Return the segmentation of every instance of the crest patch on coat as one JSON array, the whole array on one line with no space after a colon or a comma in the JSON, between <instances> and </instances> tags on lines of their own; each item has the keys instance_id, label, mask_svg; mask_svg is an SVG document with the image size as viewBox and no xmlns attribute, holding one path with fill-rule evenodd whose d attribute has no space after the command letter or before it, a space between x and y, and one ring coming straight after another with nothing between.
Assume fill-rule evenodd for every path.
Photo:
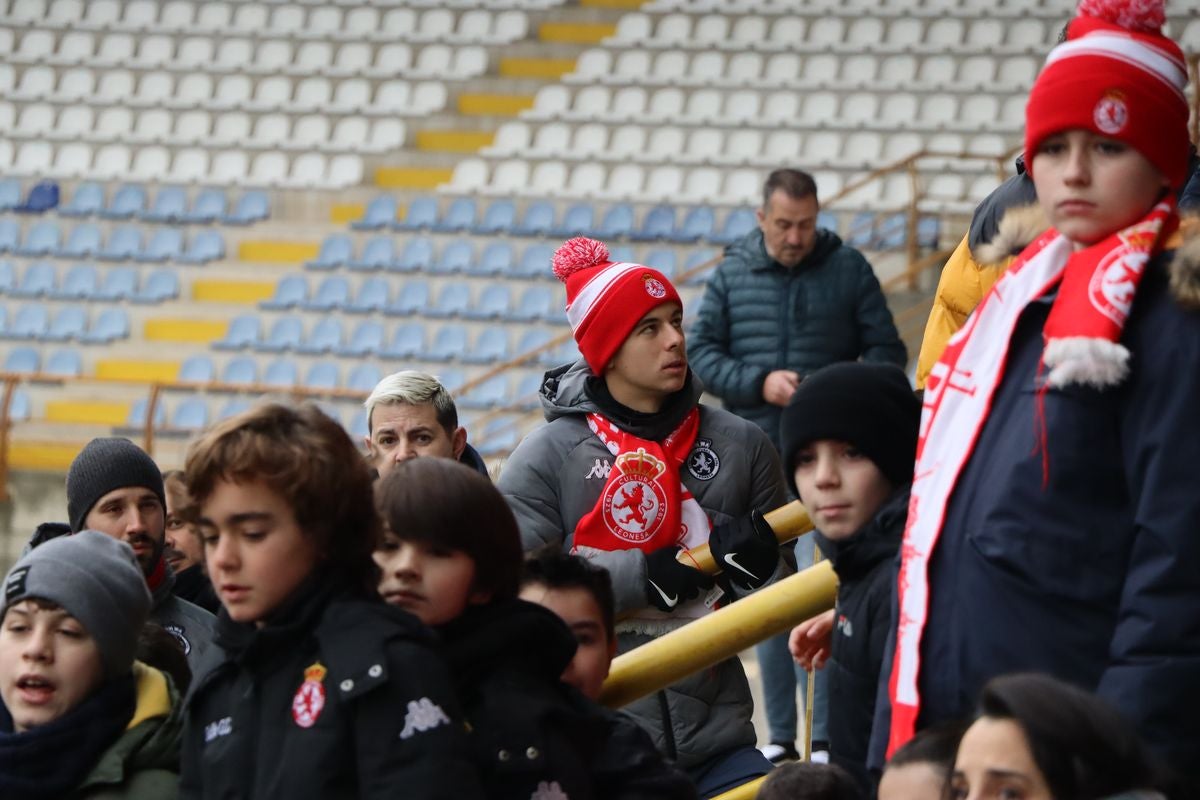
<instances>
[{"instance_id":1,"label":"crest patch on coat","mask_svg":"<svg viewBox=\"0 0 1200 800\"><path fill-rule=\"evenodd\" d=\"M181 647L185 656L190 655L192 648L190 641L185 635L185 630L183 626L176 624L166 624L162 628L175 639Z\"/></svg>"},{"instance_id":2,"label":"crest patch on coat","mask_svg":"<svg viewBox=\"0 0 1200 800\"><path fill-rule=\"evenodd\" d=\"M319 717L326 703L326 692L323 682L328 670L320 662L316 662L304 670L305 679L295 694L292 704L292 715L296 725L302 728L308 728L313 726Z\"/></svg>"},{"instance_id":3,"label":"crest patch on coat","mask_svg":"<svg viewBox=\"0 0 1200 800\"><path fill-rule=\"evenodd\" d=\"M687 467L690 474L698 480L707 481L716 476L720 468L720 459L713 449L711 440L698 438L693 449L687 458Z\"/></svg>"}]
</instances>

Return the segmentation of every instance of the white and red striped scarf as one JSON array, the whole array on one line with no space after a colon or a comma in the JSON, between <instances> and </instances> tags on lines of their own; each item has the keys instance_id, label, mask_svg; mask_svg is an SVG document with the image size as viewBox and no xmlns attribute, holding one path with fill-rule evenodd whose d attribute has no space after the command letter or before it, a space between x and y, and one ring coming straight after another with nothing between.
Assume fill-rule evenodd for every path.
<instances>
[{"instance_id":1,"label":"white and red striped scarf","mask_svg":"<svg viewBox=\"0 0 1200 800\"><path fill-rule=\"evenodd\" d=\"M1022 311L1033 301L1060 286L1044 328L1046 387L1083 383L1102 388L1119 384L1127 375L1129 355L1119 340L1145 266L1179 224L1172 201L1163 201L1138 223L1082 250L1073 253L1073 243L1052 228L1030 245L995 285L963 328L951 339L926 383L916 463L899 573L899 615L896 649L888 684L892 710L888 756L914 735L920 708L919 684L921 639L928 612L928 566L944 524L946 510L959 477L972 454L1003 376L1012 335Z\"/></svg>"}]
</instances>

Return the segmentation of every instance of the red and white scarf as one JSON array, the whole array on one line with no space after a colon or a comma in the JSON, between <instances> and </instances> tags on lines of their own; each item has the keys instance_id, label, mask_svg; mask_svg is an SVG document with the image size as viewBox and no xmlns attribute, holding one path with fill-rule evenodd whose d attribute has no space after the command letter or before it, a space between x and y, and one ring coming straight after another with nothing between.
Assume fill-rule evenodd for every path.
<instances>
[{"instance_id":1,"label":"red and white scarf","mask_svg":"<svg viewBox=\"0 0 1200 800\"><path fill-rule=\"evenodd\" d=\"M601 414L587 414L587 424L614 457L613 467L595 507L579 521L574 533L574 547L608 551L638 548L647 554L668 546L695 547L708 541L712 523L681 479L680 471L694 444L699 426L699 409L693 408L676 429L660 442L644 439L622 430ZM701 600L673 611L669 618L696 618L707 611ZM637 615L668 618L653 609L647 609Z\"/></svg>"},{"instance_id":2,"label":"red and white scarf","mask_svg":"<svg viewBox=\"0 0 1200 800\"><path fill-rule=\"evenodd\" d=\"M1046 387L1083 383L1101 388L1118 385L1127 375L1129 354L1119 341L1145 266L1179 224L1172 201L1163 201L1138 223L1076 253L1070 240L1051 229L1030 245L995 285L963 328L951 339L926 384L916 462L899 575L899 620L895 655L889 681L892 712L888 756L913 736L920 708L919 685L921 639L928 612L928 565L943 527L946 509L961 473L973 451L1003 377L1011 339L1021 312L1033 301L1060 286L1043 332L1046 343L1042 361L1047 368Z\"/></svg>"}]
</instances>

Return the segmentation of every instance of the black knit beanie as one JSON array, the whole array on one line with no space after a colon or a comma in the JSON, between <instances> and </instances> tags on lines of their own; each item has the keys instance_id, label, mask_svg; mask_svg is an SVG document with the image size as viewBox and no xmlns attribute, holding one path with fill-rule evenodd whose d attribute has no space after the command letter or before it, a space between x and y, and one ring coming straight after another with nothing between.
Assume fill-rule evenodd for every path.
<instances>
[{"instance_id":1,"label":"black knit beanie","mask_svg":"<svg viewBox=\"0 0 1200 800\"><path fill-rule=\"evenodd\" d=\"M150 456L127 438L96 438L87 444L70 465L66 481L69 520L73 533L82 530L87 515L101 497L114 490L129 487L144 487L154 492L166 510L166 502L161 472Z\"/></svg>"},{"instance_id":2,"label":"black knit beanie","mask_svg":"<svg viewBox=\"0 0 1200 800\"><path fill-rule=\"evenodd\" d=\"M846 362L828 366L808 375L800 384L781 417L782 456L788 484L798 494L794 480L795 464L798 451L811 442L827 439L849 442L869 457L895 487L911 483L914 466L921 408L902 370L892 365Z\"/></svg>"}]
</instances>

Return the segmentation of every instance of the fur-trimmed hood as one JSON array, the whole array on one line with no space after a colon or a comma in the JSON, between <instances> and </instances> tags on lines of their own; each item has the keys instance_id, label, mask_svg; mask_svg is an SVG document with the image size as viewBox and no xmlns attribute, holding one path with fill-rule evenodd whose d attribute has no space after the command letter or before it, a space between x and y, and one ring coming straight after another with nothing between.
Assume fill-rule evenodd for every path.
<instances>
[{"instance_id":1,"label":"fur-trimmed hood","mask_svg":"<svg viewBox=\"0 0 1200 800\"><path fill-rule=\"evenodd\" d=\"M1010 261L1050 226L1040 205L1034 204L1012 206L1005 211L992 238L972 248L972 257L979 266L998 266ZM1169 267L1170 287L1173 295L1180 305L1190 310L1200 310L1200 213L1187 213L1182 217L1179 230L1168 244L1168 248L1176 251Z\"/></svg>"}]
</instances>

